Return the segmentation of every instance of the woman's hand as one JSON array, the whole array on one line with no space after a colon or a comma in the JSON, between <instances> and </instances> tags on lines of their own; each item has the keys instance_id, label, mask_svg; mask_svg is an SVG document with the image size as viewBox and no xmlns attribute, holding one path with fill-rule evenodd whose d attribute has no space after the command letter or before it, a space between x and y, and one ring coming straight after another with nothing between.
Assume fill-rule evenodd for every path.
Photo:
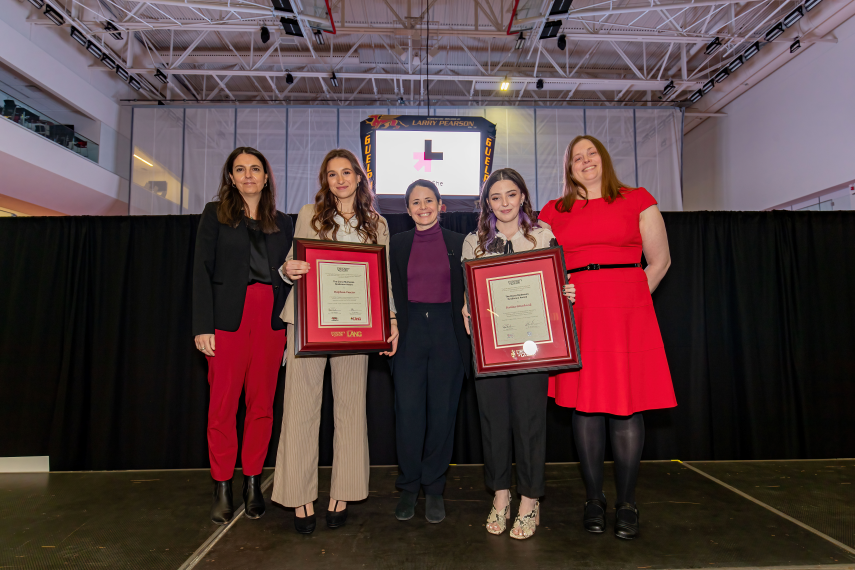
<instances>
[{"instance_id":1,"label":"woman's hand","mask_svg":"<svg viewBox=\"0 0 855 570\"><path fill-rule=\"evenodd\" d=\"M283 271L288 278L293 281L300 279L304 274L308 273L311 267L309 263L305 261L295 260L291 260L286 262L283 268Z\"/></svg>"},{"instance_id":2,"label":"woman's hand","mask_svg":"<svg viewBox=\"0 0 855 570\"><path fill-rule=\"evenodd\" d=\"M564 295L569 299L571 303L575 303L576 298L575 285L573 284L566 284L564 287Z\"/></svg>"},{"instance_id":3,"label":"woman's hand","mask_svg":"<svg viewBox=\"0 0 855 570\"><path fill-rule=\"evenodd\" d=\"M215 357L215 334L202 334L195 337L195 347L207 356Z\"/></svg>"},{"instance_id":4,"label":"woman's hand","mask_svg":"<svg viewBox=\"0 0 855 570\"><path fill-rule=\"evenodd\" d=\"M399 332L395 321L391 321L391 336L386 341L392 344L392 351L382 352L379 354L391 357L396 353L397 349L399 336Z\"/></svg>"},{"instance_id":5,"label":"woman's hand","mask_svg":"<svg viewBox=\"0 0 855 570\"><path fill-rule=\"evenodd\" d=\"M470 320L470 315L467 306L465 302L462 309L462 313L464 320L464 326L467 334L471 335L470 326L469 324Z\"/></svg>"}]
</instances>

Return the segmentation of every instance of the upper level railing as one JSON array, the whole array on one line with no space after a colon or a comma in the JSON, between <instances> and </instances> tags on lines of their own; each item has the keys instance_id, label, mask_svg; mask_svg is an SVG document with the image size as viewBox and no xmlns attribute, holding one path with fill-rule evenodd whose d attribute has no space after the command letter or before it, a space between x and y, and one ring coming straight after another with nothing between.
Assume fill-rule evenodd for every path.
<instances>
[{"instance_id":1,"label":"upper level railing","mask_svg":"<svg viewBox=\"0 0 855 570\"><path fill-rule=\"evenodd\" d=\"M62 124L40 112L3 91L0 91L0 98L3 102L2 111L3 117L29 129L71 150L96 163L99 161L99 145L87 138L74 131L72 126Z\"/></svg>"}]
</instances>

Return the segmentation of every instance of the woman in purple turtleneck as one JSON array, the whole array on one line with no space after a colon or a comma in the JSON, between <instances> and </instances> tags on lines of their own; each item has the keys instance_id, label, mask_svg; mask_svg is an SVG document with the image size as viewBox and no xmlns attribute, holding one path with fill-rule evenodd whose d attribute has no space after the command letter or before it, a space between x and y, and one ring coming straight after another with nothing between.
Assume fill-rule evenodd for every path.
<instances>
[{"instance_id":1,"label":"woman in purple turtleneck","mask_svg":"<svg viewBox=\"0 0 855 570\"><path fill-rule=\"evenodd\" d=\"M464 235L442 228L438 222L441 199L437 186L426 180L417 180L407 188L405 196L408 212L416 224L416 229L392 236L390 244L390 270L399 334L398 350L391 363L395 390L396 432L399 472L396 485L402 492L395 513L399 521L412 519L420 489L424 490L426 498L425 516L430 523L440 523L445 517L443 492L452 451L456 413L464 376L469 369L470 344L461 315L464 296L464 280L460 262Z\"/></svg>"}]
</instances>

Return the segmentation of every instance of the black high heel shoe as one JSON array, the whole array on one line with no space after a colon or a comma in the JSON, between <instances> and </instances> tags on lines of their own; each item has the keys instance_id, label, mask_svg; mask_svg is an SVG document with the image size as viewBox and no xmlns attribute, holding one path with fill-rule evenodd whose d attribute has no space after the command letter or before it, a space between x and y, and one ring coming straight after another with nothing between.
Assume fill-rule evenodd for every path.
<instances>
[{"instance_id":1,"label":"black high heel shoe","mask_svg":"<svg viewBox=\"0 0 855 570\"><path fill-rule=\"evenodd\" d=\"M296 507L295 512L294 525L297 532L303 534L310 534L316 529L316 519L314 513L308 515L306 504L301 507ZM304 517L298 517L297 513L300 508L303 508L304 512Z\"/></svg>"},{"instance_id":2,"label":"black high heel shoe","mask_svg":"<svg viewBox=\"0 0 855 570\"><path fill-rule=\"evenodd\" d=\"M634 504L628 503L618 503L615 507L616 511L615 536L622 539L629 540L636 538L639 534L639 522L640 518L638 509Z\"/></svg>"},{"instance_id":3,"label":"black high heel shoe","mask_svg":"<svg viewBox=\"0 0 855 570\"><path fill-rule=\"evenodd\" d=\"M243 485L243 497L245 509L245 516L250 519L257 519L262 517L265 513L265 503L260 484L261 474L254 476L244 476Z\"/></svg>"},{"instance_id":4,"label":"black high heel shoe","mask_svg":"<svg viewBox=\"0 0 855 570\"><path fill-rule=\"evenodd\" d=\"M343 526L346 522L348 513L347 506L341 511L336 511L337 505L339 501L335 499L335 503L332 511L327 510L326 518L327 526L332 529L334 529Z\"/></svg>"},{"instance_id":5,"label":"black high heel shoe","mask_svg":"<svg viewBox=\"0 0 855 570\"><path fill-rule=\"evenodd\" d=\"M583 518L583 526L588 532L595 533L604 533L606 526L606 517L607 501L603 494L601 499L596 499L590 500L585 503Z\"/></svg>"},{"instance_id":6,"label":"black high heel shoe","mask_svg":"<svg viewBox=\"0 0 855 570\"><path fill-rule=\"evenodd\" d=\"M226 481L215 481L215 485L213 495L213 500L210 512L210 517L213 522L219 525L223 525L227 524L232 520L234 513L232 494L232 481L230 479Z\"/></svg>"}]
</instances>

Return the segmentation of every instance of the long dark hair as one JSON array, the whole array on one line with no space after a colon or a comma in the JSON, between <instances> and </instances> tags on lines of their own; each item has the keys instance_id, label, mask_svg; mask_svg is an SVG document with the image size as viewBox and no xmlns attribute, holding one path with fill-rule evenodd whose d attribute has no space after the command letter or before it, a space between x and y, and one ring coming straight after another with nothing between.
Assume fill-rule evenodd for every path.
<instances>
[{"instance_id":1,"label":"long dark hair","mask_svg":"<svg viewBox=\"0 0 855 570\"><path fill-rule=\"evenodd\" d=\"M368 243L376 244L378 240L378 229L380 217L374 208L374 197L369 180L360 162L351 151L344 149L334 149L327 153L322 162L318 177L320 188L315 197L314 212L311 222L313 228L322 240L335 239L340 228L333 218L339 213L336 196L330 189L327 174L327 169L329 161L335 158L346 158L351 164L351 168L360 179L358 183L354 203L354 214L357 219L359 236Z\"/></svg>"},{"instance_id":2,"label":"long dark hair","mask_svg":"<svg viewBox=\"0 0 855 570\"><path fill-rule=\"evenodd\" d=\"M601 158L602 170L602 177L601 190L604 201L610 204L619 197L623 198L623 190L628 191L634 189L621 182L618 178L611 158L605 146L595 137L588 135L579 135L571 141L564 153L564 195L557 205L559 211L565 212L570 211L574 202L578 199L588 200L586 187L572 176L572 159L573 147L582 140L587 140L593 144Z\"/></svg>"},{"instance_id":3,"label":"long dark hair","mask_svg":"<svg viewBox=\"0 0 855 570\"><path fill-rule=\"evenodd\" d=\"M256 219L262 232L266 234L272 234L280 231L276 221L276 207L275 184L269 163L262 153L252 147L239 147L230 153L223 167L220 186L217 199L218 203L217 215L220 223L233 227L237 227L242 219L244 210L248 213L249 209L245 201L230 177L237 157L242 154L247 154L258 158L268 179L262 190L261 198L257 208Z\"/></svg>"},{"instance_id":4,"label":"long dark hair","mask_svg":"<svg viewBox=\"0 0 855 570\"><path fill-rule=\"evenodd\" d=\"M539 227L532 208L530 196L527 186L522 176L512 168L505 168L493 172L483 184L480 196L480 214L477 232L478 244L475 250L476 257L481 257L490 251L497 235L496 224L497 219L489 203L489 196L492 186L499 181L507 180L513 182L520 190L524 198L524 202L520 208L518 221L520 229L526 239L536 245L537 241L530 233L535 228Z\"/></svg>"}]
</instances>

